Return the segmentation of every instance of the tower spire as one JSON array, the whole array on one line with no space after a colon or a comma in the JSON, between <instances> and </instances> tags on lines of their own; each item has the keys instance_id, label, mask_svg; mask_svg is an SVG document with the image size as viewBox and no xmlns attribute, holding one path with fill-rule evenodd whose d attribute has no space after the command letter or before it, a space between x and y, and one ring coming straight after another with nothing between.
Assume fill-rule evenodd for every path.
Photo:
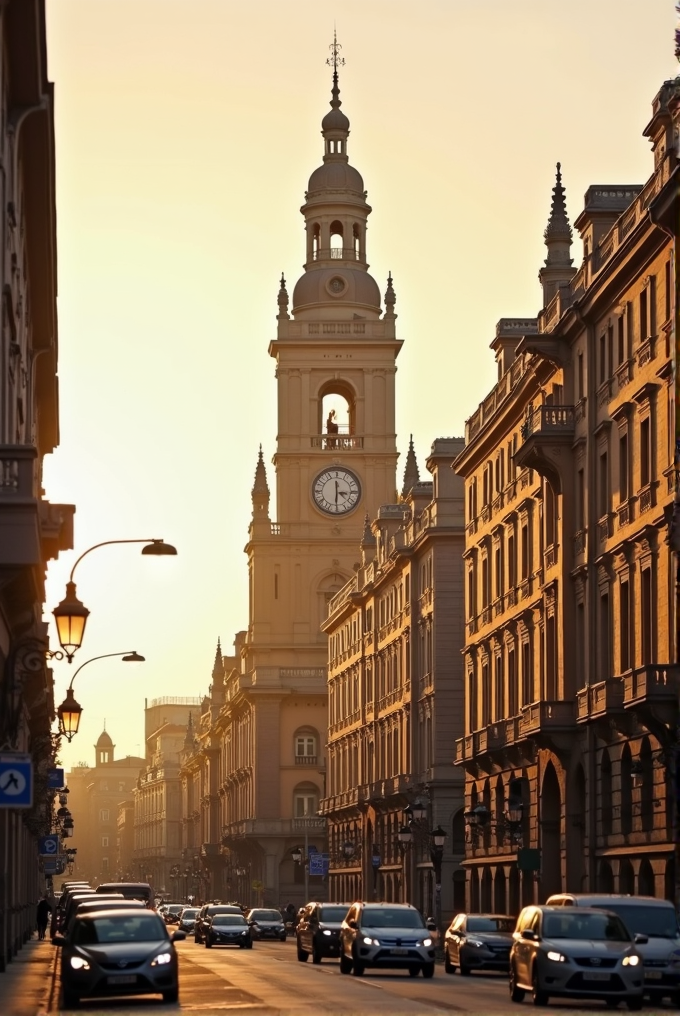
<instances>
[{"instance_id":1,"label":"tower spire","mask_svg":"<svg viewBox=\"0 0 680 1016\"><path fill-rule=\"evenodd\" d=\"M331 52L331 56L327 58L326 63L333 68L333 75L332 98L330 104L332 108L336 109L341 106L341 101L339 97L338 70L338 66L344 66L345 60L340 54L342 47L337 41L337 32L334 26L334 38L333 42L329 47Z\"/></svg>"},{"instance_id":2,"label":"tower spire","mask_svg":"<svg viewBox=\"0 0 680 1016\"><path fill-rule=\"evenodd\" d=\"M409 446L406 459L402 492L402 497L406 497L413 487L420 482L419 470L415 453L412 433L410 436Z\"/></svg>"},{"instance_id":3,"label":"tower spire","mask_svg":"<svg viewBox=\"0 0 680 1016\"><path fill-rule=\"evenodd\" d=\"M262 450L262 446L260 443L257 463L255 473L254 484L251 492L253 508L253 518L262 519L268 519L270 494Z\"/></svg>"},{"instance_id":4,"label":"tower spire","mask_svg":"<svg viewBox=\"0 0 680 1016\"><path fill-rule=\"evenodd\" d=\"M215 657L212 674L213 679L223 679L223 666L221 646L220 638L218 637Z\"/></svg>"},{"instance_id":5,"label":"tower spire","mask_svg":"<svg viewBox=\"0 0 680 1016\"><path fill-rule=\"evenodd\" d=\"M547 250L547 256L538 276L543 288L543 306L547 306L553 298L561 285L568 283L574 274L573 263L570 252L573 235L567 214L564 187L562 183L561 165L558 161L556 165L556 180L553 188L550 215L544 234L544 239Z\"/></svg>"}]
</instances>

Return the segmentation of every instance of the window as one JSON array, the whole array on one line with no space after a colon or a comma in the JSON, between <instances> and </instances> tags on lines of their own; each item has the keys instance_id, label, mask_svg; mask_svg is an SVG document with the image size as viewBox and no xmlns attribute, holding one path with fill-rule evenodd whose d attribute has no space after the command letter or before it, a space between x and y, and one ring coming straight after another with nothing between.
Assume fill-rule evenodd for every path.
<instances>
[{"instance_id":1,"label":"window","mask_svg":"<svg viewBox=\"0 0 680 1016\"><path fill-rule=\"evenodd\" d=\"M608 457L607 452L600 453L599 464L599 483L598 498L599 504L598 506L599 518L605 517L609 512L609 488Z\"/></svg>"},{"instance_id":2,"label":"window","mask_svg":"<svg viewBox=\"0 0 680 1016\"><path fill-rule=\"evenodd\" d=\"M607 331L607 377L611 377L613 366L613 326L609 324Z\"/></svg>"},{"instance_id":3,"label":"window","mask_svg":"<svg viewBox=\"0 0 680 1016\"><path fill-rule=\"evenodd\" d=\"M508 536L507 547L508 569L508 585L511 590L516 586L516 557L515 538L514 533Z\"/></svg>"},{"instance_id":4,"label":"window","mask_svg":"<svg viewBox=\"0 0 680 1016\"><path fill-rule=\"evenodd\" d=\"M515 653L514 649L509 649L507 660L507 676L508 698L508 716L516 716L518 709L516 675Z\"/></svg>"},{"instance_id":5,"label":"window","mask_svg":"<svg viewBox=\"0 0 680 1016\"><path fill-rule=\"evenodd\" d=\"M522 705L527 705L534 701L533 692L533 676L531 668L531 644L527 641L522 643Z\"/></svg>"},{"instance_id":6,"label":"window","mask_svg":"<svg viewBox=\"0 0 680 1016\"><path fill-rule=\"evenodd\" d=\"M492 718L495 722L503 719L505 715L504 710L504 691L503 668L503 660L502 655L495 656L494 695L494 714Z\"/></svg>"},{"instance_id":7,"label":"window","mask_svg":"<svg viewBox=\"0 0 680 1016\"><path fill-rule=\"evenodd\" d=\"M647 568L641 571L641 637L642 661L643 665L653 663L653 605L651 569Z\"/></svg>"},{"instance_id":8,"label":"window","mask_svg":"<svg viewBox=\"0 0 680 1016\"><path fill-rule=\"evenodd\" d=\"M645 487L651 482L651 475L650 419L647 417L640 421L640 486Z\"/></svg>"},{"instance_id":9,"label":"window","mask_svg":"<svg viewBox=\"0 0 680 1016\"><path fill-rule=\"evenodd\" d=\"M611 676L610 659L610 627L609 604L609 597L606 593L600 597L600 627L598 643L599 643L600 658L599 662L600 670L598 677L598 681L603 681Z\"/></svg>"},{"instance_id":10,"label":"window","mask_svg":"<svg viewBox=\"0 0 680 1016\"><path fill-rule=\"evenodd\" d=\"M617 320L617 362L620 367L626 358L624 322L624 317L622 313Z\"/></svg>"},{"instance_id":11,"label":"window","mask_svg":"<svg viewBox=\"0 0 680 1016\"><path fill-rule=\"evenodd\" d=\"M295 754L299 757L316 756L316 738L312 735L298 735L296 738L296 749Z\"/></svg>"},{"instance_id":12,"label":"window","mask_svg":"<svg viewBox=\"0 0 680 1016\"><path fill-rule=\"evenodd\" d=\"M108 836L104 836L101 840L101 846L105 848L108 848L109 844L109 838Z\"/></svg>"},{"instance_id":13,"label":"window","mask_svg":"<svg viewBox=\"0 0 680 1016\"><path fill-rule=\"evenodd\" d=\"M318 795L316 791L303 792L297 791L294 796L294 817L298 818L315 816L318 811Z\"/></svg>"},{"instance_id":14,"label":"window","mask_svg":"<svg viewBox=\"0 0 680 1016\"><path fill-rule=\"evenodd\" d=\"M640 342L642 343L649 337L648 306L648 293L646 288L640 293L639 300L640 337Z\"/></svg>"},{"instance_id":15,"label":"window","mask_svg":"<svg viewBox=\"0 0 680 1016\"><path fill-rule=\"evenodd\" d=\"M489 603L489 565L488 558L485 556L482 561L482 607L487 607Z\"/></svg>"},{"instance_id":16,"label":"window","mask_svg":"<svg viewBox=\"0 0 680 1016\"><path fill-rule=\"evenodd\" d=\"M583 353L579 351L577 362L577 400L580 401L584 396L584 360Z\"/></svg>"},{"instance_id":17,"label":"window","mask_svg":"<svg viewBox=\"0 0 680 1016\"><path fill-rule=\"evenodd\" d=\"M101 809L99 815L101 822L106 823L110 820L109 816L110 814L108 809Z\"/></svg>"},{"instance_id":18,"label":"window","mask_svg":"<svg viewBox=\"0 0 680 1016\"><path fill-rule=\"evenodd\" d=\"M672 295L671 265L670 260L665 263L664 280L664 320L669 321L671 317Z\"/></svg>"},{"instance_id":19,"label":"window","mask_svg":"<svg viewBox=\"0 0 680 1016\"><path fill-rule=\"evenodd\" d=\"M475 613L474 592L474 573L471 567L468 572L467 597L467 614L468 618L473 618Z\"/></svg>"},{"instance_id":20,"label":"window","mask_svg":"<svg viewBox=\"0 0 680 1016\"><path fill-rule=\"evenodd\" d=\"M482 710L481 723L482 727L488 726L491 721L491 676L489 664L486 662L482 664Z\"/></svg>"},{"instance_id":21,"label":"window","mask_svg":"<svg viewBox=\"0 0 680 1016\"><path fill-rule=\"evenodd\" d=\"M102 868L102 873L108 873L109 871L109 858L107 857L103 857L101 862Z\"/></svg>"},{"instance_id":22,"label":"window","mask_svg":"<svg viewBox=\"0 0 680 1016\"><path fill-rule=\"evenodd\" d=\"M501 599L503 592L503 569L502 548L500 545L496 547L494 555L495 559L495 587L496 599Z\"/></svg>"},{"instance_id":23,"label":"window","mask_svg":"<svg viewBox=\"0 0 680 1016\"><path fill-rule=\"evenodd\" d=\"M620 641L620 671L623 672L629 669L631 665L630 658L630 606L629 585L628 581L621 581L620 586L620 621L619 625Z\"/></svg>"},{"instance_id":24,"label":"window","mask_svg":"<svg viewBox=\"0 0 680 1016\"><path fill-rule=\"evenodd\" d=\"M528 524L526 523L521 526L521 580L526 580L529 575L529 535Z\"/></svg>"},{"instance_id":25,"label":"window","mask_svg":"<svg viewBox=\"0 0 680 1016\"><path fill-rule=\"evenodd\" d=\"M581 531L585 529L585 490L584 469L579 469L577 476L577 489L576 520L577 530Z\"/></svg>"},{"instance_id":26,"label":"window","mask_svg":"<svg viewBox=\"0 0 680 1016\"><path fill-rule=\"evenodd\" d=\"M604 334L600 336L599 345L599 383L602 384L606 377L606 349L605 338Z\"/></svg>"},{"instance_id":27,"label":"window","mask_svg":"<svg viewBox=\"0 0 680 1016\"><path fill-rule=\"evenodd\" d=\"M627 434L622 434L619 441L619 493L620 501L623 502L627 500L629 496L629 480L628 457L628 438Z\"/></svg>"}]
</instances>

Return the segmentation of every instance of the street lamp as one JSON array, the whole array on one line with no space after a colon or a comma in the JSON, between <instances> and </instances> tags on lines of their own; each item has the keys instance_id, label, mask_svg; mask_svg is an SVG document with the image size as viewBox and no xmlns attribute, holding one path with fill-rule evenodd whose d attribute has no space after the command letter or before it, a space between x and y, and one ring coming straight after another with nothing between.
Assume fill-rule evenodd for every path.
<instances>
[{"instance_id":1,"label":"street lamp","mask_svg":"<svg viewBox=\"0 0 680 1016\"><path fill-rule=\"evenodd\" d=\"M447 834L441 826L438 826L430 833L431 843L430 853L435 875L435 920L439 933L441 930L441 892L442 870L443 850Z\"/></svg>"},{"instance_id":2,"label":"street lamp","mask_svg":"<svg viewBox=\"0 0 680 1016\"><path fill-rule=\"evenodd\" d=\"M344 841L342 848L342 852L345 859L350 860L354 856L355 852L355 845L350 841Z\"/></svg>"},{"instance_id":3,"label":"street lamp","mask_svg":"<svg viewBox=\"0 0 680 1016\"><path fill-rule=\"evenodd\" d=\"M94 545L81 554L72 567L64 598L53 611L59 640L67 660L71 663L75 652L81 647L89 611L76 595L76 586L73 579L76 568L85 556L100 547L114 544L143 543L142 555L164 556L177 554L176 548L160 539L151 538L142 540L134 539L104 541Z\"/></svg>"},{"instance_id":4,"label":"street lamp","mask_svg":"<svg viewBox=\"0 0 680 1016\"><path fill-rule=\"evenodd\" d=\"M73 691L73 684L80 671L90 663L101 659L120 656L124 662L133 663L144 662L145 658L135 651L126 651L124 652L105 654L91 658L79 666L72 677L66 693L66 697L57 710L59 726L59 733L70 742L78 731L82 708L75 699Z\"/></svg>"},{"instance_id":5,"label":"street lamp","mask_svg":"<svg viewBox=\"0 0 680 1016\"><path fill-rule=\"evenodd\" d=\"M407 881L407 852L413 841L413 831L407 824L398 829L397 840L402 856L402 902L408 902L409 895Z\"/></svg>"}]
</instances>

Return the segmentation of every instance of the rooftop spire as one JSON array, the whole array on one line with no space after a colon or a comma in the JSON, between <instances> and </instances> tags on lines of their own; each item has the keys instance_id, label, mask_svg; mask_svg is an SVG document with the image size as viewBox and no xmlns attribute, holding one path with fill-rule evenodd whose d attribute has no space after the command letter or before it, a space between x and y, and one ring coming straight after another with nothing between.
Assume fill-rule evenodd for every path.
<instances>
[{"instance_id":1,"label":"rooftop spire","mask_svg":"<svg viewBox=\"0 0 680 1016\"><path fill-rule=\"evenodd\" d=\"M346 140L349 133L349 121L345 114L339 110L341 105L338 75L338 68L345 65L345 59L339 54L342 47L337 41L337 35L334 29L334 41L329 47L331 55L325 62L333 68L332 88L330 105L332 110L322 119L322 132L327 140L325 158L331 155L347 161Z\"/></svg>"},{"instance_id":2,"label":"rooftop spire","mask_svg":"<svg viewBox=\"0 0 680 1016\"><path fill-rule=\"evenodd\" d=\"M394 318L396 317L394 310L396 302L396 295L394 291L391 270L388 274L387 287L384 297L385 309L385 317Z\"/></svg>"},{"instance_id":3,"label":"rooftop spire","mask_svg":"<svg viewBox=\"0 0 680 1016\"><path fill-rule=\"evenodd\" d=\"M280 281L280 287L278 295L278 305L279 311L277 317L278 320L291 318L288 312L289 298L286 287L286 282L283 272Z\"/></svg>"},{"instance_id":4,"label":"rooftop spire","mask_svg":"<svg viewBox=\"0 0 680 1016\"><path fill-rule=\"evenodd\" d=\"M543 288L543 304L545 308L554 297L561 286L567 284L574 274L573 263L570 253L572 233L567 214L565 198L565 190L562 184L561 165L558 161L556 165L556 181L553 189L550 215L544 234L544 239L547 249L547 256L538 276Z\"/></svg>"},{"instance_id":5,"label":"rooftop spire","mask_svg":"<svg viewBox=\"0 0 680 1016\"><path fill-rule=\"evenodd\" d=\"M364 519L364 525L361 544L361 548L371 547L376 545L376 540L371 528L371 521L368 513L366 513Z\"/></svg>"},{"instance_id":6,"label":"rooftop spire","mask_svg":"<svg viewBox=\"0 0 680 1016\"><path fill-rule=\"evenodd\" d=\"M326 60L326 64L333 67L333 81L331 107L337 110L341 105L341 101L339 97L338 72L338 67L345 65L345 59L339 54L342 47L337 41L337 33L334 26L334 41L329 47L332 55Z\"/></svg>"},{"instance_id":7,"label":"rooftop spire","mask_svg":"<svg viewBox=\"0 0 680 1016\"><path fill-rule=\"evenodd\" d=\"M184 742L184 748L192 747L194 742L193 718L191 712L189 712L187 725Z\"/></svg>"},{"instance_id":8,"label":"rooftop spire","mask_svg":"<svg viewBox=\"0 0 680 1016\"><path fill-rule=\"evenodd\" d=\"M213 670L212 674L213 678L223 678L223 665L220 638L218 637Z\"/></svg>"},{"instance_id":9,"label":"rooftop spire","mask_svg":"<svg viewBox=\"0 0 680 1016\"><path fill-rule=\"evenodd\" d=\"M406 497L410 491L416 484L420 482L419 470L415 453L412 434L411 433L406 460L402 492L402 496Z\"/></svg>"},{"instance_id":10,"label":"rooftop spire","mask_svg":"<svg viewBox=\"0 0 680 1016\"><path fill-rule=\"evenodd\" d=\"M260 518L267 519L268 515L270 495L262 450L262 446L260 443L257 463L255 473L254 484L251 492L253 507L253 518Z\"/></svg>"}]
</instances>

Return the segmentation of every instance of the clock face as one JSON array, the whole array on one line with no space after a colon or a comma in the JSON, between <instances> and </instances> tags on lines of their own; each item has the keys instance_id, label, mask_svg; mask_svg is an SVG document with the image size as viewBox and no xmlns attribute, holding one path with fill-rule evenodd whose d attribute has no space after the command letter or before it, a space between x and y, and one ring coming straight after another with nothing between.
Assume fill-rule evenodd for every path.
<instances>
[{"instance_id":1,"label":"clock face","mask_svg":"<svg viewBox=\"0 0 680 1016\"><path fill-rule=\"evenodd\" d=\"M360 482L356 475L349 470L339 467L333 467L323 472L317 476L312 485L312 494L315 504L320 510L329 515L343 515L353 510L357 505L361 497L361 487Z\"/></svg>"}]
</instances>

